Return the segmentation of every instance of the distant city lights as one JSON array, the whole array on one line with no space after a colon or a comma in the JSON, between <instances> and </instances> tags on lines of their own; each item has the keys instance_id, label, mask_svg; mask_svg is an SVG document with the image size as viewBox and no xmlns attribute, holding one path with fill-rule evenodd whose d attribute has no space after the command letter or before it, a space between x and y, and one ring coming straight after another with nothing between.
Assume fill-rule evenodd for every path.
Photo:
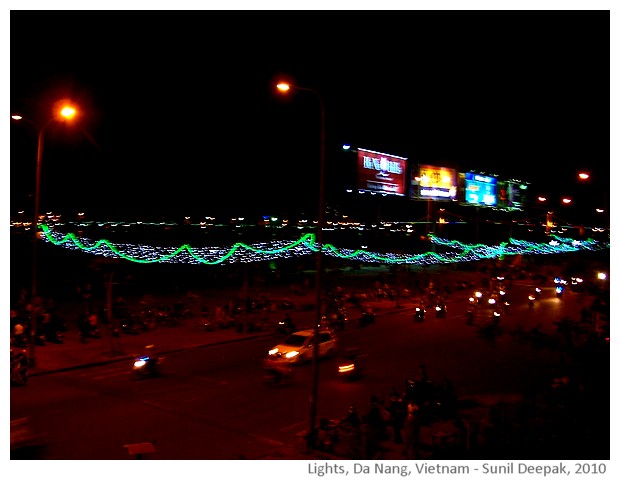
<instances>
[{"instance_id":1,"label":"distant city lights","mask_svg":"<svg viewBox=\"0 0 620 480\"><path fill-rule=\"evenodd\" d=\"M552 235L552 240L546 243L536 243L512 239L497 246L478 244L469 244L439 238L429 234L430 242L455 250L447 253L428 252L419 254L385 253L369 252L365 246L357 250L340 248L330 244L318 245L314 234L308 233L294 241L272 241L250 245L239 242L231 246L192 247L188 243L177 247L167 247L116 243L105 239L95 240L79 236L73 233L67 234L55 231L51 226L41 224L42 239L57 246L112 258L118 258L137 263L149 264L154 263L178 263L212 265L227 263L244 263L305 256L314 254L320 249L324 255L367 263L430 265L434 264L467 262L493 258L502 258L507 255L536 254L553 254L589 250L600 250L608 248L610 244L593 240L577 241Z\"/></svg>"}]
</instances>

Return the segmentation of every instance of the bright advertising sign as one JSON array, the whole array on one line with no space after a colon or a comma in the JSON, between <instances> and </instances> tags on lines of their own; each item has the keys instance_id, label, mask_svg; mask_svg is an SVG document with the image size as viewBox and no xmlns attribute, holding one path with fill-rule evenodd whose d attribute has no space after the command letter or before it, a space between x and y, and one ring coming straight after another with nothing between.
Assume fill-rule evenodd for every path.
<instances>
[{"instance_id":1,"label":"bright advertising sign","mask_svg":"<svg viewBox=\"0 0 620 480\"><path fill-rule=\"evenodd\" d=\"M358 149L358 190L374 192L401 196L405 194L405 179L407 162L407 158L372 151L363 149Z\"/></svg>"},{"instance_id":2,"label":"bright advertising sign","mask_svg":"<svg viewBox=\"0 0 620 480\"><path fill-rule=\"evenodd\" d=\"M517 181L509 180L510 181L498 182L498 192L497 190L498 197L497 206L511 210L522 210L525 200L525 193L527 189L527 185L524 184Z\"/></svg>"},{"instance_id":3,"label":"bright advertising sign","mask_svg":"<svg viewBox=\"0 0 620 480\"><path fill-rule=\"evenodd\" d=\"M468 204L490 206L496 206L497 202L497 196L496 192L497 188L497 178L469 172L465 174L465 202Z\"/></svg>"},{"instance_id":4,"label":"bright advertising sign","mask_svg":"<svg viewBox=\"0 0 620 480\"><path fill-rule=\"evenodd\" d=\"M411 189L412 198L420 199L441 200L456 200L457 192L457 178L455 169L426 165L420 165L418 176L412 176Z\"/></svg>"}]
</instances>

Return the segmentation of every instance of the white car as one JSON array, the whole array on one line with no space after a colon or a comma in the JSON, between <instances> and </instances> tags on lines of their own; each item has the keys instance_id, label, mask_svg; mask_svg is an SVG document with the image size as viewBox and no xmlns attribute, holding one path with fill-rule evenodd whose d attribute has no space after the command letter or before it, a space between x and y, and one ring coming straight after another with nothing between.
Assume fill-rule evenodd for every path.
<instances>
[{"instance_id":1,"label":"white car","mask_svg":"<svg viewBox=\"0 0 620 480\"><path fill-rule=\"evenodd\" d=\"M268 351L268 360L287 362L293 364L297 364L307 362L312 360L314 353L314 345L315 331L311 329L294 332L280 343ZM322 330L318 333L319 343L319 358L332 356L336 354L337 350L337 342L336 338L332 332L328 330Z\"/></svg>"}]
</instances>

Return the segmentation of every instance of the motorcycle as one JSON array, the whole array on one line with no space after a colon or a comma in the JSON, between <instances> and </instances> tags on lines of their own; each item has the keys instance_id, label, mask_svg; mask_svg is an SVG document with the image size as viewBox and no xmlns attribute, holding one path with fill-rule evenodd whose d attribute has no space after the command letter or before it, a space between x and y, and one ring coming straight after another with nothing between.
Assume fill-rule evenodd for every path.
<instances>
[{"instance_id":1,"label":"motorcycle","mask_svg":"<svg viewBox=\"0 0 620 480\"><path fill-rule=\"evenodd\" d=\"M360 355L358 348L351 348L346 350L338 364L338 376L344 381L352 381L360 378L363 374L365 370L365 361L366 355Z\"/></svg>"},{"instance_id":2,"label":"motorcycle","mask_svg":"<svg viewBox=\"0 0 620 480\"><path fill-rule=\"evenodd\" d=\"M295 326L291 318L287 315L283 320L279 321L276 330L277 335L282 335L287 336L291 334L295 331Z\"/></svg>"},{"instance_id":3,"label":"motorcycle","mask_svg":"<svg viewBox=\"0 0 620 480\"><path fill-rule=\"evenodd\" d=\"M534 301L536 297L535 296L530 294L528 297L528 305L529 309L532 309L534 306Z\"/></svg>"},{"instance_id":4,"label":"motorcycle","mask_svg":"<svg viewBox=\"0 0 620 480\"><path fill-rule=\"evenodd\" d=\"M135 358L133 365L133 373L135 378L142 378L155 377L161 375L161 364L164 358L153 354L149 355L143 355ZM148 345L147 349L151 349L153 347Z\"/></svg>"},{"instance_id":5,"label":"motorcycle","mask_svg":"<svg viewBox=\"0 0 620 480\"><path fill-rule=\"evenodd\" d=\"M507 314L509 310L510 304L508 300L505 300L503 304L502 311L502 313Z\"/></svg>"},{"instance_id":6,"label":"motorcycle","mask_svg":"<svg viewBox=\"0 0 620 480\"><path fill-rule=\"evenodd\" d=\"M535 290L535 295L536 299L539 299L541 295L541 293L542 291L540 287L536 287Z\"/></svg>"},{"instance_id":7,"label":"motorcycle","mask_svg":"<svg viewBox=\"0 0 620 480\"><path fill-rule=\"evenodd\" d=\"M564 288L564 287L560 285L556 287L556 296L559 298L561 298L563 294Z\"/></svg>"},{"instance_id":8,"label":"motorcycle","mask_svg":"<svg viewBox=\"0 0 620 480\"><path fill-rule=\"evenodd\" d=\"M439 304L435 306L436 317L439 318L445 318L446 314L446 308L445 304Z\"/></svg>"},{"instance_id":9,"label":"motorcycle","mask_svg":"<svg viewBox=\"0 0 620 480\"><path fill-rule=\"evenodd\" d=\"M316 434L317 434L315 441L314 447L322 451L333 452L338 444L343 444L350 451L359 452L362 445L361 438L361 431L362 421L354 406L350 406L344 418L337 420L324 418L320 419Z\"/></svg>"},{"instance_id":10,"label":"motorcycle","mask_svg":"<svg viewBox=\"0 0 620 480\"><path fill-rule=\"evenodd\" d=\"M414 321L419 322L423 322L424 320L425 314L425 310L423 306L419 306L421 307L416 307L416 310L414 316Z\"/></svg>"}]
</instances>

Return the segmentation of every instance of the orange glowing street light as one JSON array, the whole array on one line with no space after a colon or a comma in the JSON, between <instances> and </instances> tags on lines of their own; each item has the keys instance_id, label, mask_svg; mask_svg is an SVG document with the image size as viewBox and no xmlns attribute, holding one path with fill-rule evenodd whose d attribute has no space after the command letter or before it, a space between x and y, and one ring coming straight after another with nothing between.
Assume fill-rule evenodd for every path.
<instances>
[{"instance_id":1,"label":"orange glowing street light","mask_svg":"<svg viewBox=\"0 0 620 480\"><path fill-rule=\"evenodd\" d=\"M71 119L75 116L77 112L75 108L71 106L67 105L60 110L60 116L66 119Z\"/></svg>"},{"instance_id":2,"label":"orange glowing street light","mask_svg":"<svg viewBox=\"0 0 620 480\"><path fill-rule=\"evenodd\" d=\"M32 272L31 301L34 307L35 298L37 297L37 260L38 228L40 201L41 167L44 143L44 135L49 125L55 121L71 121L77 114L76 108L64 101L57 103L51 118L41 125L20 115L15 114L10 117L17 121L25 121L34 125L38 132L37 139L36 174L34 216L32 225L33 231L32 258ZM37 330L34 310L31 315L30 341L29 343L28 360L31 365L35 365L35 347Z\"/></svg>"},{"instance_id":3,"label":"orange glowing street light","mask_svg":"<svg viewBox=\"0 0 620 480\"><path fill-rule=\"evenodd\" d=\"M323 240L325 200L325 132L325 111L323 98L318 91L310 88L293 85L284 82L280 82L276 86L279 91L285 94L292 90L308 91L317 96L319 101L321 114L321 141L319 171L319 198L316 239L317 246L316 253L316 275L315 279L316 301L316 318L314 331L315 337L313 348L313 374L312 391L309 402L310 406L310 413L309 430L306 439L306 446L311 449L316 446L317 434L317 428L316 424L319 372L318 364L319 358L319 330L322 318L321 297L321 281Z\"/></svg>"}]
</instances>

